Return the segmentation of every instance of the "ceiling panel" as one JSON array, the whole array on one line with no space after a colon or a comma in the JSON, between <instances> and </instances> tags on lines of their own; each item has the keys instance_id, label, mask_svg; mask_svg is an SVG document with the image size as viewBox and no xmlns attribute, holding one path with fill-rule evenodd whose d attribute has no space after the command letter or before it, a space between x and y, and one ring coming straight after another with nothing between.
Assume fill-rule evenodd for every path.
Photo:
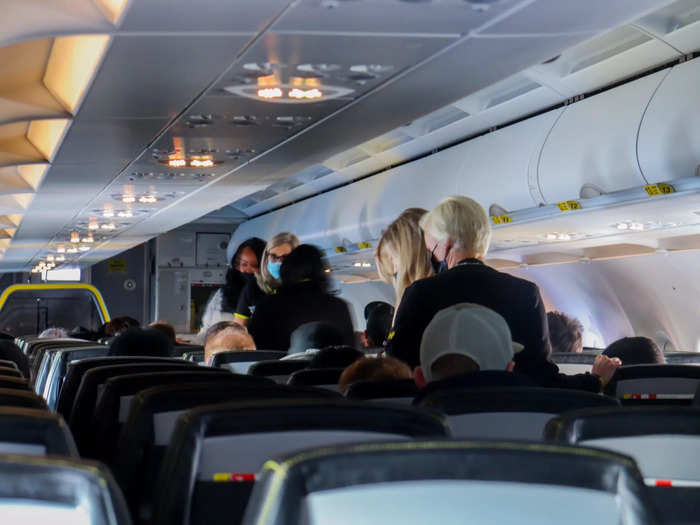
<instances>
[{"instance_id":1,"label":"ceiling panel","mask_svg":"<svg viewBox=\"0 0 700 525\"><path fill-rule=\"evenodd\" d=\"M180 35L176 36L116 36L98 75L80 111L80 118L94 119L108 117L174 117L218 76L224 66L233 61L238 51L246 43L248 36L220 36Z\"/></svg>"},{"instance_id":2,"label":"ceiling panel","mask_svg":"<svg viewBox=\"0 0 700 525\"><path fill-rule=\"evenodd\" d=\"M606 0L569 1L564 3L560 0L536 0L522 10L516 16L508 17L485 30L483 34L540 34L594 32L600 32L637 18L644 14L645 10L649 11L669 4L673 0L617 0L613 2Z\"/></svg>"},{"instance_id":3,"label":"ceiling panel","mask_svg":"<svg viewBox=\"0 0 700 525\"><path fill-rule=\"evenodd\" d=\"M464 34L497 16L516 5L524 3L523 0L504 0L489 6L484 2L481 7L476 9L463 0L444 0L440 2L384 0L362 1L302 0L275 24L274 29L281 31L303 31L383 33Z\"/></svg>"},{"instance_id":4,"label":"ceiling panel","mask_svg":"<svg viewBox=\"0 0 700 525\"><path fill-rule=\"evenodd\" d=\"M289 4L290 0L258 0L254 2L241 2L233 0L132 0L132 5L125 15L122 25L122 31L168 31L191 32L197 31L216 32L248 32L252 34L258 31Z\"/></svg>"}]
</instances>

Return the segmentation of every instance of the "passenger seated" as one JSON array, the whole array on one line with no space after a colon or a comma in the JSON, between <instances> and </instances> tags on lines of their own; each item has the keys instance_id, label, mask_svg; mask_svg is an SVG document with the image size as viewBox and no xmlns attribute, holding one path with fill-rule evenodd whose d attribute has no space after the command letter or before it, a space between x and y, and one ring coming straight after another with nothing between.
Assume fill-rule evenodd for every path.
<instances>
[{"instance_id":1,"label":"passenger seated","mask_svg":"<svg viewBox=\"0 0 700 525\"><path fill-rule=\"evenodd\" d=\"M603 354L611 358L619 358L623 365L658 364L665 364L666 362L663 352L654 341L646 337L625 337L614 342L606 348Z\"/></svg>"},{"instance_id":2,"label":"passenger seated","mask_svg":"<svg viewBox=\"0 0 700 525\"><path fill-rule=\"evenodd\" d=\"M169 323L165 321L157 321L148 325L149 329L153 329L162 333L170 340L173 345L177 344L176 333L174 327Z\"/></svg>"},{"instance_id":3,"label":"passenger seated","mask_svg":"<svg viewBox=\"0 0 700 525\"><path fill-rule=\"evenodd\" d=\"M523 349L521 344L513 342L510 330L504 318L493 310L475 304L461 303L445 309L437 313L424 332L420 348L421 365L414 370L414 378L418 387L423 388L429 383L435 383L431 388L460 385L485 387L492 386L538 386L526 376L513 372L515 354Z\"/></svg>"},{"instance_id":4,"label":"passenger seated","mask_svg":"<svg viewBox=\"0 0 700 525\"><path fill-rule=\"evenodd\" d=\"M19 370L25 378L30 378L30 370L28 358L12 340L0 339L0 360L8 360L14 362L17 366Z\"/></svg>"},{"instance_id":5,"label":"passenger seated","mask_svg":"<svg viewBox=\"0 0 700 525\"><path fill-rule=\"evenodd\" d=\"M598 393L608 383L618 365L604 356L597 356L591 373L568 376L559 373L559 369L550 359L551 349L543 300L537 286L533 283L490 268L484 262L491 238L491 221L484 209L475 200L462 196L452 196L445 199L433 210L421 219L421 226L425 234L425 246L440 264L438 275L417 281L407 288L397 309L393 329L388 339L386 350L388 354L403 360L413 367L420 363L420 343L425 329L439 311L459 303L475 303L494 310L504 318L509 327L513 340L523 345L524 349L515 356L516 370L529 376L542 386L579 389Z\"/></svg>"},{"instance_id":6,"label":"passenger seated","mask_svg":"<svg viewBox=\"0 0 700 525\"><path fill-rule=\"evenodd\" d=\"M338 391L345 395L352 384L359 381L381 381L397 379L410 379L412 376L411 369L403 362L399 360L388 356L382 357L365 357L356 361L344 370L339 379L338 386Z\"/></svg>"},{"instance_id":7,"label":"passenger seated","mask_svg":"<svg viewBox=\"0 0 700 525\"><path fill-rule=\"evenodd\" d=\"M68 338L68 334L67 329L58 327L53 327L43 330L38 336L39 339L59 339Z\"/></svg>"},{"instance_id":8,"label":"passenger seated","mask_svg":"<svg viewBox=\"0 0 700 525\"><path fill-rule=\"evenodd\" d=\"M366 348L382 348L391 329L394 313L394 307L387 303L380 302L370 311L366 321L366 329L364 333L363 341Z\"/></svg>"},{"instance_id":9,"label":"passenger seated","mask_svg":"<svg viewBox=\"0 0 700 525\"><path fill-rule=\"evenodd\" d=\"M287 255L281 268L282 285L276 294L266 296L257 306L249 324L249 331L259 349L287 351L291 345L291 334L301 325L315 321L330 324L339 330L342 335L342 344L351 346L354 341L353 326L348 306L343 300L329 293L329 281L325 263L319 250L312 245L301 245Z\"/></svg>"},{"instance_id":10,"label":"passenger seated","mask_svg":"<svg viewBox=\"0 0 700 525\"><path fill-rule=\"evenodd\" d=\"M106 337L114 337L130 329L140 327L139 321L129 316L123 316L112 319L105 327L104 332Z\"/></svg>"},{"instance_id":11,"label":"passenger seated","mask_svg":"<svg viewBox=\"0 0 700 525\"><path fill-rule=\"evenodd\" d=\"M582 353L583 349L582 336L583 326L579 320L557 311L547 313L547 318L550 340L553 352L558 353Z\"/></svg>"},{"instance_id":12,"label":"passenger seated","mask_svg":"<svg viewBox=\"0 0 700 525\"><path fill-rule=\"evenodd\" d=\"M226 351L237 350L255 350L256 346L252 338L245 327L233 321L223 321L214 325L225 325L217 330L206 338L205 347L205 362L210 363L211 358L217 353Z\"/></svg>"},{"instance_id":13,"label":"passenger seated","mask_svg":"<svg viewBox=\"0 0 700 525\"><path fill-rule=\"evenodd\" d=\"M288 354L295 354L304 353L308 350L319 350L327 347L336 346L340 346L344 344L343 335L337 327L333 325L321 322L310 322L300 326L293 331L290 337L290 346L288 350Z\"/></svg>"},{"instance_id":14,"label":"passenger seated","mask_svg":"<svg viewBox=\"0 0 700 525\"><path fill-rule=\"evenodd\" d=\"M364 353L352 347L346 346L331 346L319 350L311 359L308 368L344 368L350 365L359 359L364 358Z\"/></svg>"},{"instance_id":15,"label":"passenger seated","mask_svg":"<svg viewBox=\"0 0 700 525\"><path fill-rule=\"evenodd\" d=\"M109 356L141 356L170 357L172 354L173 346L169 339L161 332L156 330L150 329L131 328L117 336L111 343L109 351Z\"/></svg>"}]
</instances>

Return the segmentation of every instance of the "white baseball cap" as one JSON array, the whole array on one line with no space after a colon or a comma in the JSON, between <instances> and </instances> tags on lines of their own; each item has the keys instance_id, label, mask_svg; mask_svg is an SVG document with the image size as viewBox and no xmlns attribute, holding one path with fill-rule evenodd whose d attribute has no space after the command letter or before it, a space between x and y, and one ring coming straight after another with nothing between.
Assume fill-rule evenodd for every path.
<instances>
[{"instance_id":1,"label":"white baseball cap","mask_svg":"<svg viewBox=\"0 0 700 525\"><path fill-rule=\"evenodd\" d=\"M433 365L440 357L451 354L467 356L479 365L480 370L496 370L505 371L509 363L513 360L514 354L522 350L523 346L512 341L510 329L504 318L495 311L480 305L468 303L460 303L439 311L426 328L422 337L420 349L420 361L425 379L429 382L434 380L431 369Z\"/></svg>"}]
</instances>

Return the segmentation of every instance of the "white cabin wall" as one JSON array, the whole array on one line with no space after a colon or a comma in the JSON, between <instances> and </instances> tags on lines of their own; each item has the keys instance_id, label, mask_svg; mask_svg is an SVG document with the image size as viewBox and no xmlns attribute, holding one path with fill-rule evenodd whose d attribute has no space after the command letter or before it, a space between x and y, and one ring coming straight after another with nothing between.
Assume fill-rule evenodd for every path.
<instances>
[{"instance_id":1,"label":"white cabin wall","mask_svg":"<svg viewBox=\"0 0 700 525\"><path fill-rule=\"evenodd\" d=\"M364 330L366 326L366 322L364 318L364 309L367 304L373 301L383 301L393 305L395 301L393 287L387 283L376 281L367 281L359 283L340 283L338 288L340 292L340 297L347 301L349 305L354 326L356 331L360 331Z\"/></svg>"}]
</instances>

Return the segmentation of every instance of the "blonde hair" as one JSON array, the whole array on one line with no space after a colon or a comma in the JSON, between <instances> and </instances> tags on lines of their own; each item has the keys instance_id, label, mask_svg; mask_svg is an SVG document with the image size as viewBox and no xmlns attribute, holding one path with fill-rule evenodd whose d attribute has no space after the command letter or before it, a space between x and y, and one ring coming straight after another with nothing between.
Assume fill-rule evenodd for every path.
<instances>
[{"instance_id":1,"label":"blonde hair","mask_svg":"<svg viewBox=\"0 0 700 525\"><path fill-rule=\"evenodd\" d=\"M475 257L482 257L486 255L489 247L491 235L491 225L488 215L479 203L472 199L464 196L451 196L446 198L431 211L420 220L420 228L438 241L453 241L455 248L468 252Z\"/></svg>"},{"instance_id":2,"label":"blonde hair","mask_svg":"<svg viewBox=\"0 0 700 525\"><path fill-rule=\"evenodd\" d=\"M256 277L257 282L261 290L268 293L280 287L282 283L271 275L267 267L269 259L269 254L270 250L283 244L290 244L292 250L301 244L297 236L292 233L287 232L283 232L276 235L271 239L267 243L260 262L260 272Z\"/></svg>"},{"instance_id":3,"label":"blonde hair","mask_svg":"<svg viewBox=\"0 0 700 525\"><path fill-rule=\"evenodd\" d=\"M431 256L425 245L423 232L419 225L421 218L427 214L427 210L416 208L409 208L390 224L383 233L377 246L375 255L379 274L381 279L393 285L395 291L397 309L405 290L409 286L414 282L432 275ZM394 278L394 271L393 260L397 261L397 267L396 278Z\"/></svg>"}]
</instances>

